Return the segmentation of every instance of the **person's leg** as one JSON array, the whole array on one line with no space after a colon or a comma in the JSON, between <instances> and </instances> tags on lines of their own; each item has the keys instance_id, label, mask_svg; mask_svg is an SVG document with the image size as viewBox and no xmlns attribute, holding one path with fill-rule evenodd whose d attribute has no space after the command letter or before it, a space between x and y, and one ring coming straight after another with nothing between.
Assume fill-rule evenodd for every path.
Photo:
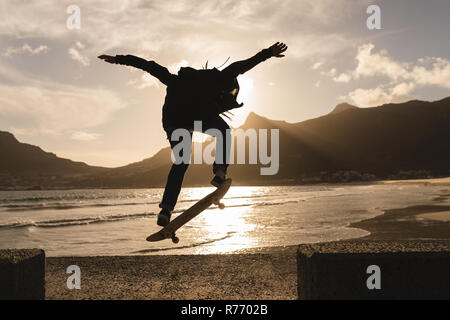
<instances>
[{"instance_id":1,"label":"person's leg","mask_svg":"<svg viewBox=\"0 0 450 320\"><path fill-rule=\"evenodd\" d=\"M168 176L162 200L158 207L163 209L160 214L158 218L158 224L161 225L167 224L170 220L170 213L174 210L182 185L185 173L190 163L181 163L179 164L173 163ZM174 146L182 141L171 141L171 131L169 131L168 136L172 150L173 150ZM183 150L189 152L189 159L190 157L190 142L189 145L189 150L184 149L180 151L180 155L174 155L174 157L183 157ZM167 219L165 217L161 217L161 214L166 215Z\"/></svg>"},{"instance_id":2,"label":"person's leg","mask_svg":"<svg viewBox=\"0 0 450 320\"><path fill-rule=\"evenodd\" d=\"M187 164L173 164L169 173L168 176L163 196L161 203L159 205L160 208L166 209L172 212L177 202L178 197L180 192L185 173L189 165Z\"/></svg>"},{"instance_id":3,"label":"person's leg","mask_svg":"<svg viewBox=\"0 0 450 320\"><path fill-rule=\"evenodd\" d=\"M215 129L213 130L211 135L216 137L216 144L215 161L213 165L213 172L215 175L215 177L211 183L216 186L220 185L225 179L230 160L231 135L229 126L220 116L216 116L204 120L202 124L204 133L210 129ZM219 133L221 137L218 138L214 132L216 130L218 135Z\"/></svg>"}]
</instances>

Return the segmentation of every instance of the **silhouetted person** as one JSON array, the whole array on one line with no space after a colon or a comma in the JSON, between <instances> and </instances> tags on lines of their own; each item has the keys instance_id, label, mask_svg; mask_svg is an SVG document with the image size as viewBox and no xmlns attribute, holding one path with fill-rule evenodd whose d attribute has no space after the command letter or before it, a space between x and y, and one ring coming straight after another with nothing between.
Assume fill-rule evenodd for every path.
<instances>
[{"instance_id":1,"label":"silhouetted person","mask_svg":"<svg viewBox=\"0 0 450 320\"><path fill-rule=\"evenodd\" d=\"M132 66L148 72L168 87L162 114L163 127L167 135L172 149L181 141L171 141L172 133L179 128L187 129L191 135L194 130L194 121L202 120L202 131L214 128L222 134L223 140L221 144L222 152L218 152L220 145L216 143L216 157L213 166L214 177L210 183L217 187L225 180L229 162L230 146L224 142L231 138L228 124L220 117L221 113L243 106L235 101L239 90L237 76L246 72L271 57L285 57L282 53L287 50L287 45L278 42L270 47L261 51L249 59L235 62L221 71L217 69L197 70L189 67L180 69L177 75L172 74L164 67L153 61L149 61L132 55L118 55L114 56L102 55L98 57L109 63ZM168 224L179 195L185 173L190 163L174 163L169 173L162 201L159 206L162 209L158 216L158 225L163 226Z\"/></svg>"}]
</instances>

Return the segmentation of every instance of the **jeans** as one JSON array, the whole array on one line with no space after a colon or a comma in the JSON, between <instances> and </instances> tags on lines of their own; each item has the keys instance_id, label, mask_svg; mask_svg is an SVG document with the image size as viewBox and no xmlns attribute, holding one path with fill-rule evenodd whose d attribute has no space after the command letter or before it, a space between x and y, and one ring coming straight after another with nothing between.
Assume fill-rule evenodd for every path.
<instances>
[{"instance_id":1,"label":"jeans","mask_svg":"<svg viewBox=\"0 0 450 320\"><path fill-rule=\"evenodd\" d=\"M221 146L218 139L216 137L216 150L215 161L213 165L213 173L215 173L220 167L226 174L229 163L230 151L230 145L227 141L231 142L231 136L228 124L218 115L202 121L202 127L203 131L210 129L217 129L223 137L222 146L222 152L217 152ZM169 172L163 197L159 207L172 211L176 204L181 188L185 173L190 163L175 164L174 162ZM166 132L172 149L182 141L172 141L171 138L172 132L177 128L169 127L165 127ZM181 151L179 156L183 156L182 151ZM190 131L192 137L193 128ZM189 154L191 151L189 148Z\"/></svg>"}]
</instances>

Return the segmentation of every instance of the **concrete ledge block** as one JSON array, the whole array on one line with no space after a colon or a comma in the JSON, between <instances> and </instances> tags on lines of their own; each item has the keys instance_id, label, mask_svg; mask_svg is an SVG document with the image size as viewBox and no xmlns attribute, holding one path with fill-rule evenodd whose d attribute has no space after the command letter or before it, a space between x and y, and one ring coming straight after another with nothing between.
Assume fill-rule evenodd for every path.
<instances>
[{"instance_id":1,"label":"concrete ledge block","mask_svg":"<svg viewBox=\"0 0 450 320\"><path fill-rule=\"evenodd\" d=\"M360 241L356 240L303 245L299 245L297 258L298 268L298 291L300 299L450 299L450 240L426 241Z\"/></svg>"},{"instance_id":2,"label":"concrete ledge block","mask_svg":"<svg viewBox=\"0 0 450 320\"><path fill-rule=\"evenodd\" d=\"M0 299L4 300L11 299L45 299L45 252L40 249L8 249L4 250L0 250Z\"/></svg>"}]
</instances>

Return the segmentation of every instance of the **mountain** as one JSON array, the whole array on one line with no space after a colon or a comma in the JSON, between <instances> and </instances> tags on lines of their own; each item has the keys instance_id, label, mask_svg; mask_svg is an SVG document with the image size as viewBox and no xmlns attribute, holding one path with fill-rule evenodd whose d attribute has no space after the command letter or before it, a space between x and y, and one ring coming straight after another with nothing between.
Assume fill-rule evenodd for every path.
<instances>
[{"instance_id":1,"label":"mountain","mask_svg":"<svg viewBox=\"0 0 450 320\"><path fill-rule=\"evenodd\" d=\"M71 160L57 157L55 154L47 152L36 146L19 142L11 133L0 131L0 154L3 154L0 158L0 186L24 186L28 187L41 185L43 181L46 186L48 182L54 185L64 185L64 179L70 179L77 176L87 175L103 171L103 168L90 166L82 162L75 162Z\"/></svg>"},{"instance_id":2,"label":"mountain","mask_svg":"<svg viewBox=\"0 0 450 320\"><path fill-rule=\"evenodd\" d=\"M229 173L235 184L291 184L321 181L337 181L370 180L381 178L394 178L427 177L431 175L450 175L450 148L448 142L450 135L450 98L435 102L413 101L400 104L388 104L374 108L340 107L340 112L335 112L318 118L296 123L272 120L250 113L246 121L239 129L279 129L279 173L273 176L260 176L260 165L250 165L234 164L230 166ZM170 148L162 150L152 158L121 168L113 169L107 174L98 175L94 180L101 181L102 185L115 186L164 186L170 166ZM184 185L206 185L211 176L211 165L191 165L184 180Z\"/></svg>"},{"instance_id":3,"label":"mountain","mask_svg":"<svg viewBox=\"0 0 450 320\"><path fill-rule=\"evenodd\" d=\"M295 124L293 144L301 151L302 157L300 171L312 174L322 171L332 172L341 171L357 171L383 178L388 178L393 175L399 177L407 171L418 174L448 174L450 167L450 145L448 141L450 134L450 97L439 101L429 102L415 100L398 104L386 104L379 107L367 108L351 108L346 111L332 114ZM291 163L291 169L296 167ZM289 164L284 167L289 168Z\"/></svg>"},{"instance_id":4,"label":"mountain","mask_svg":"<svg viewBox=\"0 0 450 320\"><path fill-rule=\"evenodd\" d=\"M0 149L4 156L0 157L0 172L13 172L17 173L22 172L30 172L39 171L45 173L66 173L69 171L73 173L83 173L90 172L97 167L92 167L82 162L75 162L71 160L57 157L55 154L43 151L41 148L29 144L21 143L10 133L2 131L0 131Z\"/></svg>"},{"instance_id":5,"label":"mountain","mask_svg":"<svg viewBox=\"0 0 450 320\"><path fill-rule=\"evenodd\" d=\"M346 104L339 105L330 113L321 117L297 123L273 120L251 113L240 129L279 129L279 170L276 175L266 176L260 174L261 165L235 164L230 166L229 173L235 184L291 184L317 182L350 181L395 178L408 178L450 175L450 97L433 102L415 100L398 104L388 104L371 108L359 108ZM38 148L20 143L11 134L1 133L0 153L9 155L0 164L0 174L5 167L31 170L45 170L79 174L66 179L63 185L78 187L163 187L171 165L169 148L162 149L152 157L123 167L109 169L92 167L65 159L61 159ZM206 185L212 176L211 165L197 165L191 164L185 178L184 185ZM42 162L28 161L32 157L24 156L19 152L10 153L15 148L25 148ZM42 183L39 185L52 186L56 183L54 178L52 183ZM19 181L14 184L25 185ZM248 159L248 145L246 151Z\"/></svg>"},{"instance_id":6,"label":"mountain","mask_svg":"<svg viewBox=\"0 0 450 320\"><path fill-rule=\"evenodd\" d=\"M331 114L335 114L340 113L345 111L354 109L358 109L358 107L351 105L347 103L340 103L342 104L338 104L330 113Z\"/></svg>"}]
</instances>

